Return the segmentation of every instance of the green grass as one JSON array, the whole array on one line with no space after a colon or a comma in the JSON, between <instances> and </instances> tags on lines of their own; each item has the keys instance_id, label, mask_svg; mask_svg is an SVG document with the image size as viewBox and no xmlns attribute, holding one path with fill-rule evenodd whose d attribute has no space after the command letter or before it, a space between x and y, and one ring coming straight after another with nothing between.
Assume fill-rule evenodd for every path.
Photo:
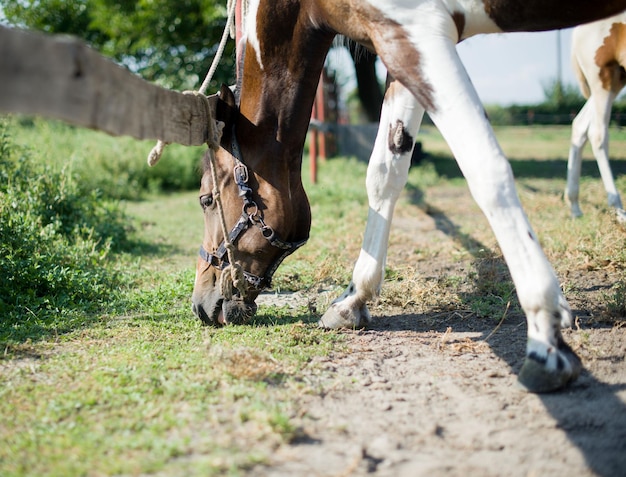
<instances>
[{"instance_id":1,"label":"green grass","mask_svg":"<svg viewBox=\"0 0 626 477\"><path fill-rule=\"evenodd\" d=\"M45 158L48 165L57 170L66 169L75 172L82 177L84 188L99 190L108 197L134 199L140 198L147 192L155 192L163 190L191 190L197 187L197 175L203 149L199 147L168 146L163 156L166 160L157 167L146 167L146 158L154 145L154 141L137 141L128 137L112 137L105 134L85 129L71 127L56 121L17 116L8 118L10 124L14 125L13 132L15 142L31 149Z\"/></svg>"},{"instance_id":2,"label":"green grass","mask_svg":"<svg viewBox=\"0 0 626 477\"><path fill-rule=\"evenodd\" d=\"M203 228L196 192L156 194L146 187L140 194L116 194L122 197L147 197L146 201L127 201L120 205L127 217L128 245L109 256L99 265L118 274L122 279L106 292L106 298L87 307L73 305L43 312L32 311L27 300L10 321L4 315L0 329L0 476L58 475L133 475L160 472L166 475L237 475L244 469L268 459L277 445L297 437L298 429L291 423L297 412L294 397L310 391L301 381L299 371L315 357L342 349L341 334L324 332L315 327L316 317L307 309L262 307L251 325L215 329L204 327L189 309L196 255ZM47 163L55 173L65 174L64 160L95 149L106 160L117 156L119 144L99 134L42 122L13 130L19 143L36 128L41 132L48 128L60 137L53 155L40 148L29 153ZM122 185L132 189L137 182L129 176Z\"/></svg>"},{"instance_id":3,"label":"green grass","mask_svg":"<svg viewBox=\"0 0 626 477\"><path fill-rule=\"evenodd\" d=\"M142 177L146 154L152 145L38 121L21 127L15 119L16 137L23 144L35 144L51 167L88 169L90 158L97 157L94 171L105 170L102 190L121 184L114 197L127 197L120 205L127 218L128 246L110 254L101 265L117 272L121 279L102 301L85 311L79 307L41 315L25 311L21 318L34 324L0 342L0 476L61 475L242 475L255 464L268 462L278 445L301 437L297 424L299 396L318 392L313 383L302 380L302 370L314 365L315 358L345 351L346 334L320 331L315 325L320 309L262 306L251 324L217 329L205 327L189 311L195 262L203 228L196 190L164 193L145 179L113 172L128 168ZM424 148L432 157L410 172L409 185L398 205L398 214L407 217L428 214L447 237L432 247L414 250L408 259L389 261L383 294L372 313L464 313L498 321L510 303L514 313L515 293L491 233L478 209L467 199L466 208L456 212L449 206L467 198L466 186L434 131L423 136ZM626 266L626 234L612 223L594 167L585 170L581 201L586 214L580 221L569 220L563 199L568 128L542 129L540 138L534 128L499 129L505 150L510 149L513 166L520 173L520 195L532 222L567 291L574 299L581 290L567 278L569 270L624 270ZM310 184L306 162L302 173L314 213L310 242L286 260L275 276L275 290L301 290L340 289L348 283L358 254L367 212L364 163L349 159L334 159L320 165L318 184ZM624 320L626 280L608 285L594 310L616 320ZM451 271L425 273L423 269L436 261L452 265ZM196 152L182 152L181 161L193 170ZM158 174L173 174L165 158L154 170ZM618 177L619 190L626 191L624 172ZM95 172L88 183L99 189ZM620 142L613 143L616 151L626 151ZM532 151L519 146L537 142Z\"/></svg>"},{"instance_id":4,"label":"green grass","mask_svg":"<svg viewBox=\"0 0 626 477\"><path fill-rule=\"evenodd\" d=\"M301 323L267 326L231 327L225 330L204 328L188 314L180 311L166 315L114 317L102 318L98 325L67 335L59 342L23 347L15 352L10 366L4 366L0 396L0 426L3 444L0 450L1 475L134 475L159 471L169 475L222 475L230 470L242 469L267 458L275 446L292 438L296 431L289 423L296 412L290 399L304 390L297 378L298 371L312 355L328 353L334 346L334 339L313 327ZM281 313L269 311L273 320L280 322ZM315 346L308 350L302 347L307 344Z\"/></svg>"}]
</instances>

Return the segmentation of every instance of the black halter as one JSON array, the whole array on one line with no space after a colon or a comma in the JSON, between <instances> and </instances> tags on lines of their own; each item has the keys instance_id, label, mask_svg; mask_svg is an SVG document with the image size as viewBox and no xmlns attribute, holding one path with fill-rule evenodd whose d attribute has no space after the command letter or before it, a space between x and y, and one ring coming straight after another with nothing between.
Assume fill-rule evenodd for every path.
<instances>
[{"instance_id":1,"label":"black halter","mask_svg":"<svg viewBox=\"0 0 626 477\"><path fill-rule=\"evenodd\" d=\"M239 190L239 195L243 201L242 214L229 233L229 241L234 245L244 231L254 226L260 230L263 237L273 246L283 251L268 268L263 276L255 275L249 272L243 271L245 279L254 290L260 291L270 286L274 273L285 258L307 242L307 239L296 242L284 242L270 226L265 223L264 219L252 197L252 190L248 184L249 176L247 167L241 160L241 154L233 127L232 136L232 154L234 161L234 178ZM221 270L228 266L227 251L223 240L215 252L209 253L201 245L199 253L200 257L211 266Z\"/></svg>"}]
</instances>

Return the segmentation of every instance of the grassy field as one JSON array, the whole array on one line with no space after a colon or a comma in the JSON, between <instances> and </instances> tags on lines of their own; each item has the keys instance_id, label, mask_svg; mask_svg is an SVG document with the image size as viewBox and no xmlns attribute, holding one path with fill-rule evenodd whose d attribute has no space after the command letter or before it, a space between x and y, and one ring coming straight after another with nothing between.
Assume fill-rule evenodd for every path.
<instances>
[{"instance_id":1,"label":"grassy field","mask_svg":"<svg viewBox=\"0 0 626 477\"><path fill-rule=\"evenodd\" d=\"M299 439L293 420L298 414L297 397L317 390L314 383L301 378L318 356L329 356L344 350L344 334L317 330L315 323L322 309L315 302L294 307L263 305L251 325L215 329L203 327L189 310L195 259L202 232L202 218L195 191L156 193L174 172L142 171L150 144L118 139L38 121L34 126L15 126L16 141L36 147L42 161L83 171L95 181L100 172L106 177L105 186L114 191L117 177L125 190L110 194L123 200L134 247L108 257L124 279L101 308L64 323L62 315L54 325L28 329L26 334L5 334L0 361L0 476L61 475L240 475L257 463L266 461L279 444ZM613 281L593 310L607 319L625 320L626 232L613 223L593 161L584 162L581 201L586 216L572 222L562 200L569 132L566 127L542 128L503 128L496 131L519 179L520 196L552 262L573 296L580 284L566 279L569 270L610 271L621 280ZM514 294L511 285L496 272L489 288L479 288L476 283L478 266L493 262L500 253L473 203L468 203L452 223L449 244L438 244L436 249L412 249L407 257L390 254L387 283L379 307L407 305L407 312L453 312L471 307L473 314L497 322ZM284 262L275 277L275 291L305 291L312 296L323 290L340 290L349 280L360 245L367 209L364 181L366 164L352 159L332 159L321 165L318 184L309 183L307 163L302 172L314 212L310 243ZM421 138L424 150L431 156L411 171L408 189L398 205L399 217L413 217L420 214L441 218L458 194L466 198L466 187L443 141L434 130L427 128ZM626 193L626 132L612 130L612 149L619 190ZM453 272L431 279L418 270L436 262L467 262L474 268L468 273ZM191 183L200 151L174 150L170 159ZM24 307L22 326L37 318ZM140 171L134 176L118 177L126 169Z\"/></svg>"}]
</instances>

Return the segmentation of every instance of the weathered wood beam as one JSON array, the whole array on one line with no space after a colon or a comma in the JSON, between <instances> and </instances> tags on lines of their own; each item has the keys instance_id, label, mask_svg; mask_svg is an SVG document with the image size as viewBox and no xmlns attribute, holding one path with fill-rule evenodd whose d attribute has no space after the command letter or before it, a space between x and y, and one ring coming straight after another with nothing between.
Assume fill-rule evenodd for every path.
<instances>
[{"instance_id":1,"label":"weathered wood beam","mask_svg":"<svg viewBox=\"0 0 626 477\"><path fill-rule=\"evenodd\" d=\"M4 27L0 27L0 111L39 115L60 119L72 124L106 132L112 135L126 135L139 139L159 139L167 142L188 145L203 145L207 140L207 121L206 102L203 98L173 91L151 84L105 58L75 38L67 36L52 36Z\"/></svg>"}]
</instances>

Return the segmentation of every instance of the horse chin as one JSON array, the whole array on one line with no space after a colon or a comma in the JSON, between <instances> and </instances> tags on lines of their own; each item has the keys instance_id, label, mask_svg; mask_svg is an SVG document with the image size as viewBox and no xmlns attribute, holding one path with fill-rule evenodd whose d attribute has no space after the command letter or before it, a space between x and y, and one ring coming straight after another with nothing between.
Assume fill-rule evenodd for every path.
<instances>
[{"instance_id":1,"label":"horse chin","mask_svg":"<svg viewBox=\"0 0 626 477\"><path fill-rule=\"evenodd\" d=\"M205 325L222 326L229 324L245 324L254 316L257 310L257 305L253 302L248 302L236 297L230 300L226 300L222 297L215 299L206 301L203 303L193 303L192 310L201 320Z\"/></svg>"}]
</instances>

